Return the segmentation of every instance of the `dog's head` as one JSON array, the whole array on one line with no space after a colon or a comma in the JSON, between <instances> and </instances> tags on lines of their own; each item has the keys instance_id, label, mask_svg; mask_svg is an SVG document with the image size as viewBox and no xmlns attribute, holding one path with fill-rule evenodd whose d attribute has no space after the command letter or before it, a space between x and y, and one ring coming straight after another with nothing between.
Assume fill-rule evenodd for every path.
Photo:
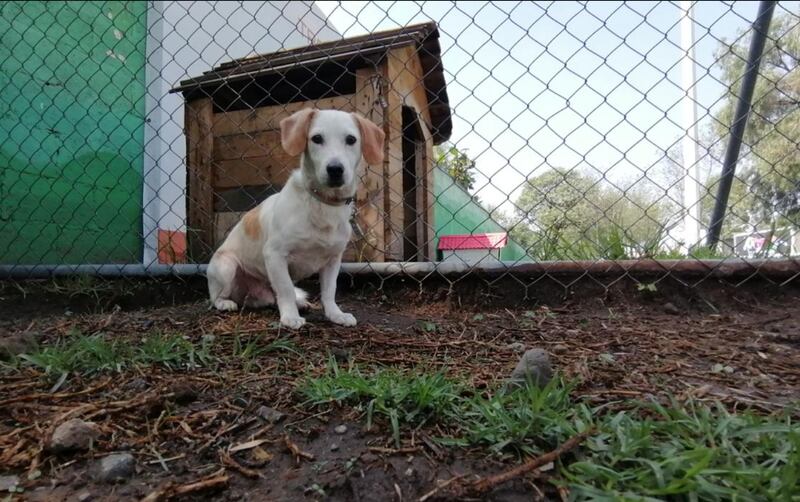
<instances>
[{"instance_id":1,"label":"dog's head","mask_svg":"<svg viewBox=\"0 0 800 502\"><path fill-rule=\"evenodd\" d=\"M303 109L280 121L282 147L287 153L294 156L303 153L303 168L307 176L311 176L317 186L330 188L349 187L355 186L357 179L357 168L362 155L367 163L373 165L383 163L384 133L378 126L358 114L332 110Z\"/></svg>"}]
</instances>

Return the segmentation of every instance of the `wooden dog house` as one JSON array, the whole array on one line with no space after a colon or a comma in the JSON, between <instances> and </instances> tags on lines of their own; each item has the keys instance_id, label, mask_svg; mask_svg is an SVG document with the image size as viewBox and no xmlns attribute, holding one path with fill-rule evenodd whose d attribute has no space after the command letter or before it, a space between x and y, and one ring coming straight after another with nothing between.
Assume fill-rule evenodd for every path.
<instances>
[{"instance_id":1,"label":"wooden dog house","mask_svg":"<svg viewBox=\"0 0 800 502\"><path fill-rule=\"evenodd\" d=\"M438 29L434 22L227 62L198 77L184 81L172 92L182 92L185 100L185 127L187 142L187 227L189 256L195 262L205 262L242 214L279 190L300 159L288 156L280 146L279 120L305 107L357 111L385 129L386 137L384 165L363 167L356 202L358 228L343 260L348 261L423 261L435 259L433 209L433 145L447 141L453 128L441 61Z\"/></svg>"}]
</instances>

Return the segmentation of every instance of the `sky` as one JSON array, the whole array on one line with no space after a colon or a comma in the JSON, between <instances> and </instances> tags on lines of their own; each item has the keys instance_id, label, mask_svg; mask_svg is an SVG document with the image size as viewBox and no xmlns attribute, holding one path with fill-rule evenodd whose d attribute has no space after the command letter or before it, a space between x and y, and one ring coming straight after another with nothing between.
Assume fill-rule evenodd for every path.
<instances>
[{"instance_id":1,"label":"sky","mask_svg":"<svg viewBox=\"0 0 800 502\"><path fill-rule=\"evenodd\" d=\"M432 20L438 22L447 89L453 114L452 142L475 160L479 175L474 191L486 205L511 211L508 201L516 199L526 179L551 168L579 168L602 175L620 188L645 176L645 171L661 163L665 154L684 134L681 100L685 93L681 86L681 61L685 53L680 46L681 2L412 2L316 1L335 28L346 37ZM724 90L713 57L721 39L732 40L753 23L759 2L700 2L694 3L697 114L701 133L718 107ZM775 15L788 10L798 13L798 2L780 2Z\"/></svg>"}]
</instances>

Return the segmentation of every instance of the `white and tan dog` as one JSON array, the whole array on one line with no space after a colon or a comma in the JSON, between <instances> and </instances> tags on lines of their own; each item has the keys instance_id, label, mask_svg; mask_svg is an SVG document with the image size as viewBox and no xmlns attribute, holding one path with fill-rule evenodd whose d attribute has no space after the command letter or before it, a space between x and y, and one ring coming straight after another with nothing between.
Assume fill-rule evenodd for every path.
<instances>
[{"instance_id":1,"label":"white and tan dog","mask_svg":"<svg viewBox=\"0 0 800 502\"><path fill-rule=\"evenodd\" d=\"M319 272L322 305L327 318L334 323L346 326L356 326L355 316L341 311L335 301L336 283L343 253L351 237L350 215L359 177L357 171L362 155L368 164L383 163L384 133L378 126L357 114L331 110L304 109L280 121L282 147L290 155L302 154L299 168L294 171L280 192L271 196L249 212L236 224L210 261L207 272L210 300L218 310L237 310L240 306L259 307L277 303L281 324L292 329L300 328L306 322L297 309L307 307L306 293L293 286L295 282Z\"/></svg>"}]
</instances>

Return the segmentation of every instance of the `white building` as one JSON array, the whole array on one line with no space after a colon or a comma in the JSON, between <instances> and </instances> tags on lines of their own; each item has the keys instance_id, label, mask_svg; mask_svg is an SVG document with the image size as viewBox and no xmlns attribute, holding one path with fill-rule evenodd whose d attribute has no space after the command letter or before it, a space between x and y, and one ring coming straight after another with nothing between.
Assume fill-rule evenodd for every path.
<instances>
[{"instance_id":1,"label":"white building","mask_svg":"<svg viewBox=\"0 0 800 502\"><path fill-rule=\"evenodd\" d=\"M159 230L185 232L186 210L186 145L184 133L184 109L182 95L168 92L180 81L208 70L222 62L254 54L271 52L341 38L339 33L327 22L321 10L311 1L229 2L202 1L186 2L152 1L148 10L147 77L143 205L144 265L157 262L158 238Z\"/></svg>"}]
</instances>

